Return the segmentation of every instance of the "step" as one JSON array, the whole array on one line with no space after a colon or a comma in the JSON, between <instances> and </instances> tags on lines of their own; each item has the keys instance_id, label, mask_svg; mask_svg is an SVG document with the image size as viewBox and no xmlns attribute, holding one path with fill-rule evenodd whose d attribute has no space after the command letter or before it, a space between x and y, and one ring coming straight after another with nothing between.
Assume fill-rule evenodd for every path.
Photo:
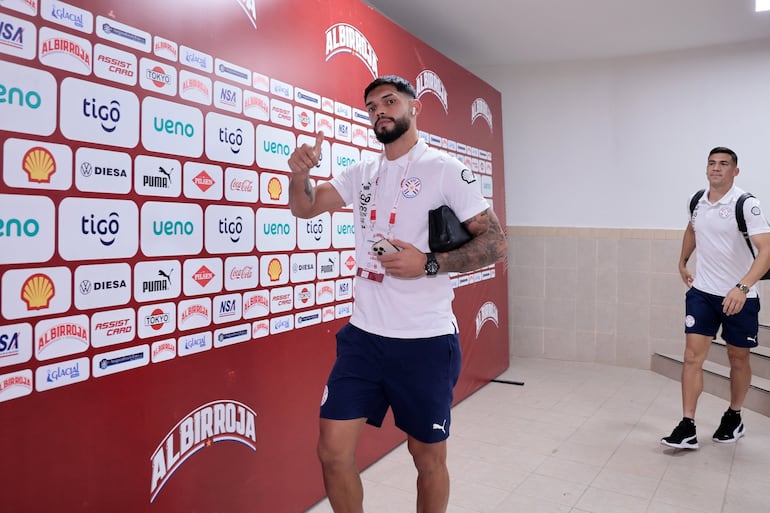
<instances>
[{"instance_id":1,"label":"step","mask_svg":"<svg viewBox=\"0 0 770 513\"><path fill-rule=\"evenodd\" d=\"M707 360L704 364L703 391L729 401L730 397L729 382L729 367ZM744 402L744 407L770 417L770 380L757 376L753 376L751 385ZM651 370L680 382L683 362L682 355L656 353L652 355Z\"/></svg>"},{"instance_id":2,"label":"step","mask_svg":"<svg viewBox=\"0 0 770 513\"><path fill-rule=\"evenodd\" d=\"M750 360L753 376L770 380L770 348L761 346L750 349ZM729 362L726 347L726 343L720 339L714 339L708 355L709 361L725 366L729 366Z\"/></svg>"}]
</instances>

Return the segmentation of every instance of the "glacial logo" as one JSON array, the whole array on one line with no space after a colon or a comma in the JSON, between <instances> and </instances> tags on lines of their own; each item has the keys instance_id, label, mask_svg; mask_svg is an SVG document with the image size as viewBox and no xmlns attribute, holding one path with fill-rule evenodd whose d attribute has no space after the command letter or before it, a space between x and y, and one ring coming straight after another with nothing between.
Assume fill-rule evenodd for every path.
<instances>
[{"instance_id":1,"label":"glacial logo","mask_svg":"<svg viewBox=\"0 0 770 513\"><path fill-rule=\"evenodd\" d=\"M378 75L378 57L373 47L365 36L356 28L351 25L344 23L338 23L328 28L325 33L326 47L326 62L341 53L348 53L360 59L365 65L375 79Z\"/></svg>"},{"instance_id":2,"label":"glacial logo","mask_svg":"<svg viewBox=\"0 0 770 513\"><path fill-rule=\"evenodd\" d=\"M190 48L180 44L180 63L184 65L192 68L210 73L213 73L213 60L211 56L207 54Z\"/></svg>"},{"instance_id":3,"label":"glacial logo","mask_svg":"<svg viewBox=\"0 0 770 513\"><path fill-rule=\"evenodd\" d=\"M41 14L42 18L48 21L89 34L93 32L93 16L90 12L60 1L54 0L42 0L41 7Z\"/></svg>"},{"instance_id":4,"label":"glacial logo","mask_svg":"<svg viewBox=\"0 0 770 513\"><path fill-rule=\"evenodd\" d=\"M255 423L256 412L241 402L230 400L218 400L203 405L193 410L175 424L160 442L150 458L151 467L150 504L154 501L164 486L177 470L201 449L211 447L214 443L226 441L239 442L255 453L257 441Z\"/></svg>"},{"instance_id":5,"label":"glacial logo","mask_svg":"<svg viewBox=\"0 0 770 513\"><path fill-rule=\"evenodd\" d=\"M44 391L84 381L88 379L90 375L90 362L88 358L78 358L78 359L59 362L53 364L40 366L36 370L35 389L38 391Z\"/></svg>"}]
</instances>

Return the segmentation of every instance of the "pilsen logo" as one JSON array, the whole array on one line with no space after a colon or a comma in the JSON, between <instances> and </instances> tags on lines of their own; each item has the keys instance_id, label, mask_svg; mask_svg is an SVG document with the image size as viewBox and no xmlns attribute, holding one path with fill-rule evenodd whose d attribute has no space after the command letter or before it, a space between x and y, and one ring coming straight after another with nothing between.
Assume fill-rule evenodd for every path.
<instances>
[{"instance_id":1,"label":"pilsen logo","mask_svg":"<svg viewBox=\"0 0 770 513\"><path fill-rule=\"evenodd\" d=\"M448 107L447 92L442 81L438 75L438 74L430 70L424 70L416 77L417 98L419 98L426 93L432 93L439 99L446 113L448 113Z\"/></svg>"},{"instance_id":2,"label":"pilsen logo","mask_svg":"<svg viewBox=\"0 0 770 513\"><path fill-rule=\"evenodd\" d=\"M485 323L489 321L493 322L495 326L499 326L498 319L498 308L493 302L489 301L482 305L476 315L475 321L476 331L476 338L478 338L481 329Z\"/></svg>"},{"instance_id":3,"label":"pilsen logo","mask_svg":"<svg viewBox=\"0 0 770 513\"><path fill-rule=\"evenodd\" d=\"M471 109L472 109L472 119L471 123L475 122L478 117L482 117L486 121L489 126L491 133L493 130L492 115L489 107L486 101L482 98L478 98L473 101Z\"/></svg>"},{"instance_id":4,"label":"pilsen logo","mask_svg":"<svg viewBox=\"0 0 770 513\"><path fill-rule=\"evenodd\" d=\"M367 67L374 78L378 77L378 57L372 46L364 35L354 27L348 24L343 23L339 23L332 26L326 30L326 62L340 53L350 53L361 60Z\"/></svg>"},{"instance_id":5,"label":"pilsen logo","mask_svg":"<svg viewBox=\"0 0 770 513\"><path fill-rule=\"evenodd\" d=\"M159 444L150 459L151 469L150 502L152 503L171 476L194 454L201 449L210 448L215 442L228 441L239 442L256 452L255 413L251 408L239 402L230 400L218 400L201 406L191 412L176 424Z\"/></svg>"},{"instance_id":6,"label":"pilsen logo","mask_svg":"<svg viewBox=\"0 0 770 513\"><path fill-rule=\"evenodd\" d=\"M249 18L250 21L256 30L257 27L256 24L256 15L255 0L237 0L237 1Z\"/></svg>"}]
</instances>

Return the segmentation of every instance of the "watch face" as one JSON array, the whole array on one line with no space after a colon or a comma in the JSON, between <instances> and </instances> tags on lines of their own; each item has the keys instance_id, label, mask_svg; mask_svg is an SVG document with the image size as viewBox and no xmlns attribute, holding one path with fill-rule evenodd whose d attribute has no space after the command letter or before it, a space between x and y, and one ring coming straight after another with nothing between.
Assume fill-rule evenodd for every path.
<instances>
[{"instance_id":1,"label":"watch face","mask_svg":"<svg viewBox=\"0 0 770 513\"><path fill-rule=\"evenodd\" d=\"M425 266L425 270L428 275L434 275L438 273L439 267L438 263L434 260L431 260L427 262Z\"/></svg>"}]
</instances>

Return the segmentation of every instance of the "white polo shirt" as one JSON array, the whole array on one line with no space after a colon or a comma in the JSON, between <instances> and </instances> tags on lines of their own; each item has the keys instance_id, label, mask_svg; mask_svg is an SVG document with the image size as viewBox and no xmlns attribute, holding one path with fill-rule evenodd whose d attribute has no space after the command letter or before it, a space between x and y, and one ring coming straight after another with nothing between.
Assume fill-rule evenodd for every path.
<instances>
[{"instance_id":1,"label":"white polo shirt","mask_svg":"<svg viewBox=\"0 0 770 513\"><path fill-rule=\"evenodd\" d=\"M407 155L390 162L383 156L364 160L346 169L330 181L347 205L352 205L355 225L356 257L358 263L367 262L373 233L387 234L391 209L396 205L396 219L390 235L394 238L411 243L421 251L428 253L428 211L445 204L452 208L462 222L490 207L482 195L479 181L461 162L441 151L427 146L421 139ZM381 283L357 276L355 283L355 300L351 323L361 329L382 336L405 339L431 337L452 333L456 330L456 320L451 307L454 295L448 275L442 271L437 276L406 279L386 275ZM375 224L371 226L370 215L373 204L377 212Z\"/></svg>"},{"instance_id":2,"label":"white polo shirt","mask_svg":"<svg viewBox=\"0 0 770 513\"><path fill-rule=\"evenodd\" d=\"M753 258L741 233L738 229L735 214L736 201L745 191L734 185L716 204L708 201L708 188L696 205L690 220L695 231L697 258L693 286L704 292L724 297L745 275L753 262ZM759 201L755 198L749 198L744 202L743 211L749 236L770 232L770 226L762 213ZM757 297L757 288L755 284L746 296Z\"/></svg>"}]
</instances>

